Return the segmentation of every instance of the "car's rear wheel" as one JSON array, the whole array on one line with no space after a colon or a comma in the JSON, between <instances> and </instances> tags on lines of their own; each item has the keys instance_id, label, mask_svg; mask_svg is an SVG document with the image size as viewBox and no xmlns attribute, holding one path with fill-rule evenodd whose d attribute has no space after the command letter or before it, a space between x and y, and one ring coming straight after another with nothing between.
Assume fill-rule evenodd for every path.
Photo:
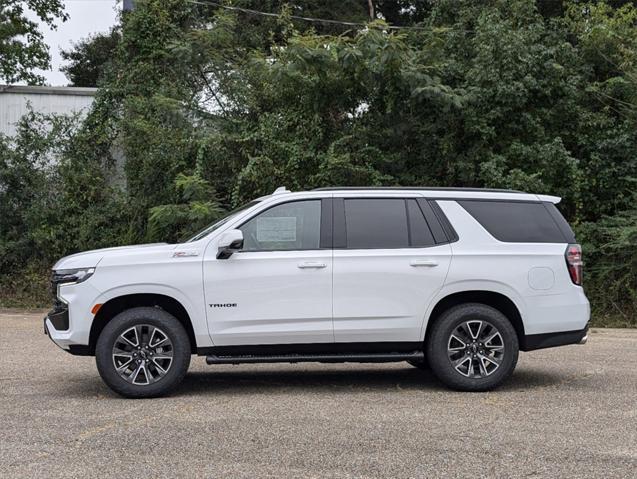
<instances>
[{"instance_id":1,"label":"car's rear wheel","mask_svg":"<svg viewBox=\"0 0 637 479\"><path fill-rule=\"evenodd\" d=\"M427 339L427 358L435 375L445 384L454 389L465 391L485 391L495 388L511 375L517 363L519 351L518 339L514 328L506 316L496 309L484 304L468 303L453 307L442 314L434 323Z\"/></svg>"},{"instance_id":2,"label":"car's rear wheel","mask_svg":"<svg viewBox=\"0 0 637 479\"><path fill-rule=\"evenodd\" d=\"M161 396L166 394L176 387L183 379L189 366L191 353L189 338L182 324L173 316L159 308L147 307L140 307L127 310L117 315L105 326L98 339L96 347L96 364L101 377L110 388L123 396L136 398Z\"/></svg>"}]
</instances>

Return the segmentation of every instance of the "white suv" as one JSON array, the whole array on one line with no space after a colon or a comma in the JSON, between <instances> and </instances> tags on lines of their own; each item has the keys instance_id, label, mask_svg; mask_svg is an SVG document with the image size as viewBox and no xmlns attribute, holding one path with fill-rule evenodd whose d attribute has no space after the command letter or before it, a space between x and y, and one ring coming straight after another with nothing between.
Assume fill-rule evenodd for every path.
<instances>
[{"instance_id":1,"label":"white suv","mask_svg":"<svg viewBox=\"0 0 637 479\"><path fill-rule=\"evenodd\" d=\"M568 224L555 207L560 198L505 190L424 188L329 188L293 193L281 187L271 195L250 202L184 243L143 245L90 251L62 258L53 268L52 282L55 306L45 319L45 331L57 345L75 355L95 355L98 371L109 387L127 397L160 396L178 385L186 374L192 353L205 356L208 364L276 362L375 362L406 361L417 367L430 368L441 381L455 389L475 392L494 388L512 374L520 351L586 342L590 306L583 291L581 251Z\"/></svg>"}]
</instances>

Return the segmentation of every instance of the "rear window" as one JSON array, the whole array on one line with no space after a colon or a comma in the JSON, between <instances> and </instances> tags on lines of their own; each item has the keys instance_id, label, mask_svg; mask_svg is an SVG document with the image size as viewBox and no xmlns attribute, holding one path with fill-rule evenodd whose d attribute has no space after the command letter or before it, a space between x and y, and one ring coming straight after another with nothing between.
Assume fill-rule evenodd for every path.
<instances>
[{"instance_id":1,"label":"rear window","mask_svg":"<svg viewBox=\"0 0 637 479\"><path fill-rule=\"evenodd\" d=\"M457 202L471 215L496 239L504 242L569 243L575 242L573 232L554 205L537 202L493 201L465 200Z\"/></svg>"}]
</instances>

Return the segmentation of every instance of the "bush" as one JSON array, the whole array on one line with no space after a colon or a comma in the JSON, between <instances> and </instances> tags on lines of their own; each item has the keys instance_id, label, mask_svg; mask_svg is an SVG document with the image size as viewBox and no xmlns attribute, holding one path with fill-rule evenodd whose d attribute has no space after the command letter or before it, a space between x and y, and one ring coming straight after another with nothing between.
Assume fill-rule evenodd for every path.
<instances>
[{"instance_id":1,"label":"bush","mask_svg":"<svg viewBox=\"0 0 637 479\"><path fill-rule=\"evenodd\" d=\"M637 245L637 210L633 209L610 217L606 217L595 223L584 223L577 228L578 239L582 243L585 254L585 289L593 308L592 315L593 323L600 326L614 326L637 327L637 255L634 250Z\"/></svg>"}]
</instances>

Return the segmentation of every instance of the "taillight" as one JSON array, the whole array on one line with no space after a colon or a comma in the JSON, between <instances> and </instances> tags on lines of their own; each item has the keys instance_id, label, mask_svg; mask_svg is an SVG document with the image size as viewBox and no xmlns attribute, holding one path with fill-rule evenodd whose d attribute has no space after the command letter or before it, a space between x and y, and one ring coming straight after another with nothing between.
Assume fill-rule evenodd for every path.
<instances>
[{"instance_id":1,"label":"taillight","mask_svg":"<svg viewBox=\"0 0 637 479\"><path fill-rule=\"evenodd\" d=\"M582 286L582 275L583 271L582 252L581 246L578 244L569 244L566 250L565 255L568 270L571 278L574 284Z\"/></svg>"}]
</instances>

